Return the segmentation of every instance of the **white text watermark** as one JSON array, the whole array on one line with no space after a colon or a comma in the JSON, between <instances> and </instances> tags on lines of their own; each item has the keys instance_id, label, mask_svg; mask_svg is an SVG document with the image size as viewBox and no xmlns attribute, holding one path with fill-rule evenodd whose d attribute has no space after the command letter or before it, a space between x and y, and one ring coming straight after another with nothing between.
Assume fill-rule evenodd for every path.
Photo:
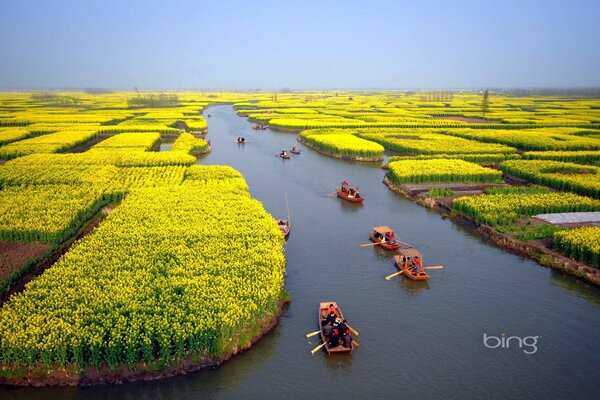
<instances>
[{"instance_id":1,"label":"white text watermark","mask_svg":"<svg viewBox=\"0 0 600 400\"><path fill-rule=\"evenodd\" d=\"M520 349L526 354L534 354L538 351L537 345L539 336L527 336L523 337L517 336L508 336L504 333L502 333L498 336L488 335L484 332L483 337L483 343L485 347L492 349L500 348L505 349L518 347Z\"/></svg>"}]
</instances>

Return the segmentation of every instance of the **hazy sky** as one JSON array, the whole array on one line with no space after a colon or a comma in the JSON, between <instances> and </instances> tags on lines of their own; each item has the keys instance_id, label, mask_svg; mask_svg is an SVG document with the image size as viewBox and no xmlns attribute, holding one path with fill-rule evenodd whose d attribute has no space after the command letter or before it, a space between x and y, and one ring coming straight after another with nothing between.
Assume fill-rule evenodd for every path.
<instances>
[{"instance_id":1,"label":"hazy sky","mask_svg":"<svg viewBox=\"0 0 600 400\"><path fill-rule=\"evenodd\" d=\"M0 88L32 88L91 87L155 89L264 89L390 88L563 87L600 86L600 1L511 1L422 1L354 1L350 0L290 1L159 1L54 1L0 0Z\"/></svg>"}]
</instances>

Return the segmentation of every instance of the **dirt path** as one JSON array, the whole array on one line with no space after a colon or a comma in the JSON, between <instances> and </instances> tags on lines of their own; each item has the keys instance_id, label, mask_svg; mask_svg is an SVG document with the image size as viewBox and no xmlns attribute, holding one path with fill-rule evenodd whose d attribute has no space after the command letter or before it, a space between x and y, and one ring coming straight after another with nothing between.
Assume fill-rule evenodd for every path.
<instances>
[{"instance_id":1,"label":"dirt path","mask_svg":"<svg viewBox=\"0 0 600 400\"><path fill-rule=\"evenodd\" d=\"M459 121L464 122L475 124L501 124L504 122L497 120L488 120L481 118L456 116L435 116L434 119L449 120Z\"/></svg>"}]
</instances>

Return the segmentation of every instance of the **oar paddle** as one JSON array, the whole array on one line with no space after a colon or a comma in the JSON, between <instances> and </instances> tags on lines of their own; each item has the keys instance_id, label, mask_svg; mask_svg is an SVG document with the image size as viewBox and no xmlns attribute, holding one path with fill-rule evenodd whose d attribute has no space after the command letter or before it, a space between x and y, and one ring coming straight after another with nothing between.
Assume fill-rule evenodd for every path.
<instances>
[{"instance_id":1,"label":"oar paddle","mask_svg":"<svg viewBox=\"0 0 600 400\"><path fill-rule=\"evenodd\" d=\"M330 198L337 193L337 190L327 196L329 198Z\"/></svg>"},{"instance_id":2,"label":"oar paddle","mask_svg":"<svg viewBox=\"0 0 600 400\"><path fill-rule=\"evenodd\" d=\"M352 340L352 344L357 348L360 347L360 344L354 340Z\"/></svg>"},{"instance_id":3,"label":"oar paddle","mask_svg":"<svg viewBox=\"0 0 600 400\"><path fill-rule=\"evenodd\" d=\"M326 343L322 343L322 344L318 346L311 350L311 354L314 354L324 346L325 346Z\"/></svg>"},{"instance_id":4,"label":"oar paddle","mask_svg":"<svg viewBox=\"0 0 600 400\"><path fill-rule=\"evenodd\" d=\"M359 333L353 328L347 324L346 325L355 336L358 337L359 335Z\"/></svg>"},{"instance_id":5,"label":"oar paddle","mask_svg":"<svg viewBox=\"0 0 600 400\"><path fill-rule=\"evenodd\" d=\"M400 271L393 274L389 275L384 278L387 280L389 280L398 275L402 274L405 270L405 269L401 270Z\"/></svg>"},{"instance_id":6,"label":"oar paddle","mask_svg":"<svg viewBox=\"0 0 600 400\"><path fill-rule=\"evenodd\" d=\"M367 247L377 245L381 242L374 242L376 243L361 244L360 247Z\"/></svg>"},{"instance_id":7,"label":"oar paddle","mask_svg":"<svg viewBox=\"0 0 600 400\"><path fill-rule=\"evenodd\" d=\"M316 335L320 333L320 331L317 331L313 332L306 334L307 339L308 338Z\"/></svg>"},{"instance_id":8,"label":"oar paddle","mask_svg":"<svg viewBox=\"0 0 600 400\"><path fill-rule=\"evenodd\" d=\"M443 266L439 265L441 266L429 266L423 268L425 269L441 269L445 267Z\"/></svg>"}]
</instances>

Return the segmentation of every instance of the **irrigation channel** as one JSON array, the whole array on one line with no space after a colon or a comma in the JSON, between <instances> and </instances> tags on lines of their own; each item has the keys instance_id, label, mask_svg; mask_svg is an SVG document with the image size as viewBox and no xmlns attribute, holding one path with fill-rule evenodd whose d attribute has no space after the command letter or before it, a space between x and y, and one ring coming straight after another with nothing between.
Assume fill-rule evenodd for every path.
<instances>
[{"instance_id":1,"label":"irrigation channel","mask_svg":"<svg viewBox=\"0 0 600 400\"><path fill-rule=\"evenodd\" d=\"M236 115L231 106L210 107L209 132L213 152L199 160L200 164L229 164L243 173L253 193L276 218L286 217L285 191L290 201L292 231L286 246L287 269L286 286L293 299L276 328L250 349L221 366L182 377L150 382L87 388L1 388L0 398L37 399L230 399L288 399L371 398L483 398L490 399L545 398L597 398L600 382L595 376L600 362L600 290L486 243L472 233L435 213L389 191L382 181L385 172L376 164L356 164L328 157L301 145L302 154L283 161L277 154L297 143L294 134L250 129L253 124ZM387 282L384 277L396 271L389 253L374 247L358 247L368 241L369 230L375 225L390 225L401 240L413 244L424 254L425 265L445 265L445 269L429 271L429 283L414 282L399 276ZM323 351L311 356L310 350L320 343L315 335L308 344L305 334L316 329L318 303L330 300L337 301L351 325L360 332L360 347L352 355L328 356ZM354 205L329 196L344 178L360 187L365 198L364 205ZM515 340L493 349L484 346L483 336L517 336L526 340L522 349ZM248 142L242 146L235 143L237 136L244 136ZM488 339L488 346L498 345L497 339Z\"/></svg>"}]
</instances>

